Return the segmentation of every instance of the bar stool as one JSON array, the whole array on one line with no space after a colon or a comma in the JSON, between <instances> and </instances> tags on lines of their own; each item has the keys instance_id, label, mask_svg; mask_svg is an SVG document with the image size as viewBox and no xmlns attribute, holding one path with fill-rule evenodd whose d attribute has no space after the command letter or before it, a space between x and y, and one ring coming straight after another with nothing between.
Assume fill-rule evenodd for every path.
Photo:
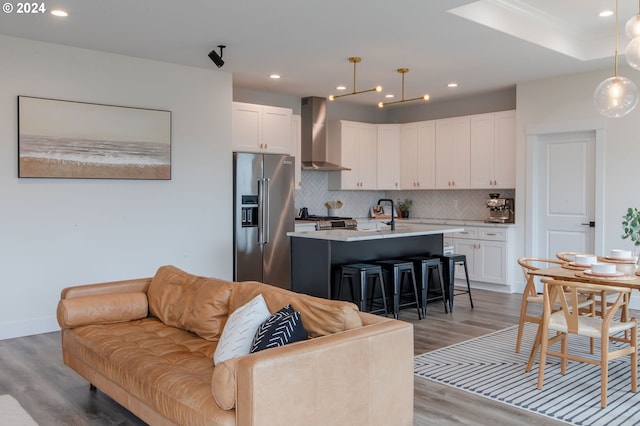
<instances>
[{"instance_id":1,"label":"bar stool","mask_svg":"<svg viewBox=\"0 0 640 426\"><path fill-rule=\"evenodd\" d=\"M337 295L339 299L342 288L343 280L349 279L351 297L353 302L357 304L361 312L378 313L388 314L385 287L381 266L363 263L352 264L342 265L340 269L340 277ZM377 283L380 290L382 303L382 308L374 310L371 309L375 300L374 295L376 285ZM357 299L355 298L354 285L354 279L359 280L359 294ZM366 297L369 292L368 285L369 280L373 280L373 284L370 289L370 296ZM369 301L369 305L367 309L367 301Z\"/></svg>"},{"instance_id":2,"label":"bar stool","mask_svg":"<svg viewBox=\"0 0 640 426\"><path fill-rule=\"evenodd\" d=\"M406 259L413 262L415 270L419 272L419 279L421 283L421 292L422 312L423 318L426 318L426 312L427 304L432 301L442 300L444 307L445 313L448 313L446 293L444 286L444 282L440 258L433 256L413 256ZM438 296L429 297L429 290L436 290L438 287L434 287L435 283L432 277L434 272L437 273L439 287L440 292Z\"/></svg>"},{"instance_id":3,"label":"bar stool","mask_svg":"<svg viewBox=\"0 0 640 426\"><path fill-rule=\"evenodd\" d=\"M391 274L392 279L393 297L393 310L394 318L397 320L400 308L406 307L415 306L418 312L418 318L423 319L418 296L413 262L409 261L395 260L380 260L375 262L384 270ZM413 292L405 294L411 294L409 302L402 302L402 286L405 281L406 277L413 286Z\"/></svg>"},{"instance_id":4,"label":"bar stool","mask_svg":"<svg viewBox=\"0 0 640 426\"><path fill-rule=\"evenodd\" d=\"M444 279L447 284L447 296L449 303L449 311L453 312L453 301L455 295L468 294L471 308L474 308L471 294L471 290L466 259L466 255L462 254L449 254L447 255L438 255L444 266ZM454 285L455 281L455 268L456 264L461 264L464 268L467 286L467 291L462 290L455 293Z\"/></svg>"}]
</instances>

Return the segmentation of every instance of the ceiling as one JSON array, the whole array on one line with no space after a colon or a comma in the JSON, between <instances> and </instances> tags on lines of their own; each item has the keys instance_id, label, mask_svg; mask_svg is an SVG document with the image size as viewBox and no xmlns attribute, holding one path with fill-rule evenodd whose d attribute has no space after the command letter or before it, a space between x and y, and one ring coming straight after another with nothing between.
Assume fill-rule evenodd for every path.
<instances>
[{"instance_id":1,"label":"ceiling","mask_svg":"<svg viewBox=\"0 0 640 426\"><path fill-rule=\"evenodd\" d=\"M0 13L0 34L204 68L233 74L234 87L299 96L327 96L338 93L336 85L345 85L347 93L382 85L383 93L369 93L345 97L338 101L373 106L380 101L401 100L401 77L396 68L407 67L410 71L405 76L405 99L429 94L432 101L464 96L511 87L520 82L559 75L612 67L615 44L615 16L603 19L597 15L603 9L615 10L615 0L396 0L324 0L320 1L282 0L154 0L142 1L120 0L49 0L44 4L48 10L62 8L70 14L64 19L47 14ZM620 0L620 52L625 48L624 22L639 12L637 0ZM219 44L227 45L223 53L224 66L218 69L206 55ZM353 66L347 59L351 56L360 56L355 89ZM279 81L268 78L271 73L281 74ZM447 88L448 82L458 82L459 88ZM387 93L394 93L395 99L384 99Z\"/></svg>"}]
</instances>

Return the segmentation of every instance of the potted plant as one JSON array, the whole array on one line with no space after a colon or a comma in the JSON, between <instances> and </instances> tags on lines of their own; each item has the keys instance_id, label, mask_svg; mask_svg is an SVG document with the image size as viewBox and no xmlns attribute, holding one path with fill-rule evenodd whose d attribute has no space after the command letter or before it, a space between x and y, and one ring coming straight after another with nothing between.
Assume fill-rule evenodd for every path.
<instances>
[{"instance_id":1,"label":"potted plant","mask_svg":"<svg viewBox=\"0 0 640 426\"><path fill-rule=\"evenodd\" d=\"M408 199L406 199L402 201L398 199L397 204L398 202L398 209L400 210L402 218L407 218L409 217L409 213L412 206L412 200Z\"/></svg>"},{"instance_id":2,"label":"potted plant","mask_svg":"<svg viewBox=\"0 0 640 426\"><path fill-rule=\"evenodd\" d=\"M637 208L628 208L627 214L623 216L622 225L624 234L622 236L623 239L631 239L636 247L636 255L640 244L640 210Z\"/></svg>"}]
</instances>

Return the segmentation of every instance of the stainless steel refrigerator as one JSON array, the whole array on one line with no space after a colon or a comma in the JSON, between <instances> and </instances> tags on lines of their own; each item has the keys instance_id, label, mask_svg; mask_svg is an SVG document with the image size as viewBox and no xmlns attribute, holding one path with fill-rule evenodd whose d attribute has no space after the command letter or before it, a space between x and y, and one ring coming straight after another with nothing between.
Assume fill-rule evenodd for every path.
<instances>
[{"instance_id":1,"label":"stainless steel refrigerator","mask_svg":"<svg viewBox=\"0 0 640 426\"><path fill-rule=\"evenodd\" d=\"M234 281L259 281L290 290L291 282L290 238L285 233L294 230L295 207L294 202L294 158L289 155L242 153L235 152L233 156L234 188Z\"/></svg>"}]
</instances>

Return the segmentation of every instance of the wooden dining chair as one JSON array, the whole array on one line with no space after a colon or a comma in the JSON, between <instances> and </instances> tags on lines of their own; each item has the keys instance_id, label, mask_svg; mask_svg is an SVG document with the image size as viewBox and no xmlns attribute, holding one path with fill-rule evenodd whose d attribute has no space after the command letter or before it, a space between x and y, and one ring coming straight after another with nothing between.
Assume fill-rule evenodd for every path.
<instances>
[{"instance_id":1,"label":"wooden dining chair","mask_svg":"<svg viewBox=\"0 0 640 426\"><path fill-rule=\"evenodd\" d=\"M562 265L564 262L559 260L535 257L523 257L518 259L518 263L521 267L525 278L525 286L522 297L520 314L515 352L519 353L520 351L524 326L526 322L541 324L541 312L534 315L529 313L529 303L534 303L540 305L541 310L543 299L542 294L538 294L535 285L535 277L528 272L539 269Z\"/></svg>"},{"instance_id":2,"label":"wooden dining chair","mask_svg":"<svg viewBox=\"0 0 640 426\"><path fill-rule=\"evenodd\" d=\"M635 393L637 389L637 349L637 321L634 317L627 321L618 320L614 317L623 305L625 298L631 292L630 288L580 282L557 280L545 278L541 281L544 282L542 323L540 327L540 362L537 388L542 391L547 356L555 356L560 358L561 374L566 374L567 360L576 361L599 365L601 370L601 407L605 408L607 403L608 361L630 354L631 373L631 391ZM602 316L595 315L589 316L582 314L579 307L580 294L585 291L598 292L603 290L616 295L615 300ZM601 356L590 358L568 353L569 344L568 336L572 334L601 339ZM610 350L609 341L625 342L627 346ZM558 340L561 344L560 352L550 349ZM549 336L550 331L556 331L554 336Z\"/></svg>"}]
</instances>

